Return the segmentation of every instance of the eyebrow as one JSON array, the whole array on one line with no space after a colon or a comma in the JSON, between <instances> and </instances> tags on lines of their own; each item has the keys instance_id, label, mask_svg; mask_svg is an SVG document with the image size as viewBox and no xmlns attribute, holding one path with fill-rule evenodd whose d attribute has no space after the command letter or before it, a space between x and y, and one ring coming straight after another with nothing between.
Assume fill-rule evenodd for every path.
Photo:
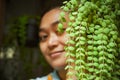
<instances>
[{"instance_id":1,"label":"eyebrow","mask_svg":"<svg viewBox=\"0 0 120 80\"><path fill-rule=\"evenodd\" d=\"M61 22L58 20L50 24L50 26L55 27L53 26L57 24ZM44 29L40 27L39 30L39 32L44 31Z\"/></svg>"},{"instance_id":2,"label":"eyebrow","mask_svg":"<svg viewBox=\"0 0 120 80\"><path fill-rule=\"evenodd\" d=\"M61 22L59 21L60 20L56 21L51 24L52 26L57 24Z\"/></svg>"}]
</instances>

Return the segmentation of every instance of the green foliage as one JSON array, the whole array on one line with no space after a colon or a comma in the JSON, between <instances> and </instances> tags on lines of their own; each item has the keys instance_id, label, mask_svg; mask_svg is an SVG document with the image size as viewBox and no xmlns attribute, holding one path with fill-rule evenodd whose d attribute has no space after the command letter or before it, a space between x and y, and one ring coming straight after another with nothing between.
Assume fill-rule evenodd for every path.
<instances>
[{"instance_id":1,"label":"green foliage","mask_svg":"<svg viewBox=\"0 0 120 80\"><path fill-rule=\"evenodd\" d=\"M6 35L8 37L4 37L5 39L3 40L6 40L2 43L4 43L3 47L4 46L14 45L17 40L17 44L19 39L19 43L23 46L25 45L27 30L27 24L28 24L30 19L36 19L38 21L39 19L39 17L37 16L20 16L15 18L14 18L10 20L9 21L7 25L8 27L8 31ZM37 21L36 25L38 25L38 23Z\"/></svg>"},{"instance_id":2,"label":"green foliage","mask_svg":"<svg viewBox=\"0 0 120 80\"><path fill-rule=\"evenodd\" d=\"M77 80L119 80L120 72L120 58L119 60L120 54L120 29L119 31L120 23L120 1L118 0L69 0L71 1L67 1L63 2L65 5L61 7L64 11L69 13L69 17L70 21L68 23L69 27L66 30L67 34L68 32L69 39L66 44L68 45L65 47L66 53L67 51L66 56L67 60L66 61L68 65L66 67L68 70L67 76L74 76L74 74L77 78ZM64 17L65 16L63 12L62 12L60 16L61 22ZM60 23L59 26L59 31L62 30L62 23ZM76 74L70 71L69 69L72 69L76 71ZM66 80L68 80L72 77L68 77L68 79ZM75 64L75 66L74 66L70 64Z\"/></svg>"}]
</instances>

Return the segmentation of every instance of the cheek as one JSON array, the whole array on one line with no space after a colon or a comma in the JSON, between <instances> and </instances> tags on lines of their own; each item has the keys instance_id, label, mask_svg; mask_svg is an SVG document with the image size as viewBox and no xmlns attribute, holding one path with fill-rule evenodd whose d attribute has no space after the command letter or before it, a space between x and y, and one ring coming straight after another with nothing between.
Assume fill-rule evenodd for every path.
<instances>
[{"instance_id":1,"label":"cheek","mask_svg":"<svg viewBox=\"0 0 120 80\"><path fill-rule=\"evenodd\" d=\"M64 44L67 42L68 38L68 36L66 32L65 32L62 37L61 39L63 40L61 41L65 43Z\"/></svg>"},{"instance_id":2,"label":"cheek","mask_svg":"<svg viewBox=\"0 0 120 80\"><path fill-rule=\"evenodd\" d=\"M46 49L45 45L40 43L39 47L40 45L40 49L43 55L45 55L46 51Z\"/></svg>"}]
</instances>

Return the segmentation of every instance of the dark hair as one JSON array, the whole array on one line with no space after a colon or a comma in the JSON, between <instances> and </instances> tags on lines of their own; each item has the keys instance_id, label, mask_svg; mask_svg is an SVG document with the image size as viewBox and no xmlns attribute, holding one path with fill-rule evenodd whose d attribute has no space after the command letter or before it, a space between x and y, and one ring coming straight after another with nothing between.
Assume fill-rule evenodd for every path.
<instances>
[{"instance_id":1,"label":"dark hair","mask_svg":"<svg viewBox=\"0 0 120 80\"><path fill-rule=\"evenodd\" d=\"M60 9L61 6L54 6L56 7L52 7L48 9L41 14L41 19L42 19L43 16L48 12L54 9ZM41 20L40 20L40 21L41 21Z\"/></svg>"},{"instance_id":2,"label":"dark hair","mask_svg":"<svg viewBox=\"0 0 120 80\"><path fill-rule=\"evenodd\" d=\"M40 18L41 16L40 20L41 22L42 17L48 12L53 9L57 8L61 8L59 7L63 6L63 2L66 1L70 1L68 0L55 0L55 2L54 4L49 4L49 6L45 6L47 7L43 6L44 7L46 7L44 9L41 13ZM53 1L54 1L54 0L53 0Z\"/></svg>"},{"instance_id":3,"label":"dark hair","mask_svg":"<svg viewBox=\"0 0 120 80\"><path fill-rule=\"evenodd\" d=\"M49 7L47 6L48 7L41 12L40 20L39 24L41 24L41 21L43 17L45 14L53 9L60 9L61 11L61 8L60 7L64 5L63 2L64 1L70 1L68 0L57 0L56 2L58 3L53 4L50 6Z\"/></svg>"}]
</instances>

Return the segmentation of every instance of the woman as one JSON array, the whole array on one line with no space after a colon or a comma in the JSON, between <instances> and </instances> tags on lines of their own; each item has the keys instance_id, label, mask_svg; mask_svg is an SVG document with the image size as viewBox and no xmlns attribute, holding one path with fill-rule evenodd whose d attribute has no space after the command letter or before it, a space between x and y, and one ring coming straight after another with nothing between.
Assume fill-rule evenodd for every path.
<instances>
[{"instance_id":1,"label":"woman","mask_svg":"<svg viewBox=\"0 0 120 80\"><path fill-rule=\"evenodd\" d=\"M54 71L46 76L39 78L34 79L37 80L66 80L66 70L64 69L66 65L65 60L66 60L65 56L65 52L64 48L66 40L67 40L66 38L66 34L65 30L67 27L67 23L69 20L67 14L67 12L65 17L66 21L67 22L63 23L63 28L64 32L60 33L57 29L58 29L58 25L60 21L59 19L60 15L60 13L62 10L58 7L53 9L52 9L45 13L42 18L40 24L39 31L39 35L40 41L39 46L43 55L50 65L53 67Z\"/></svg>"}]
</instances>

